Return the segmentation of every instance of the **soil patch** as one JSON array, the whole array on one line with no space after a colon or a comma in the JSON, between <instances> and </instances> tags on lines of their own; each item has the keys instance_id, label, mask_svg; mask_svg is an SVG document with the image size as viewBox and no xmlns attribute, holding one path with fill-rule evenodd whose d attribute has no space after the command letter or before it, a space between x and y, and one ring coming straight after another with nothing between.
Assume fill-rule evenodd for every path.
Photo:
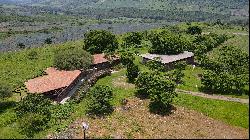
<instances>
[{"instance_id":1,"label":"soil patch","mask_svg":"<svg viewBox=\"0 0 250 140\"><path fill-rule=\"evenodd\" d=\"M67 131L71 133L71 138L83 138L83 134L81 128L81 122L84 121L88 122L90 127L86 134L88 138L122 138L147 139L151 138L155 139L157 138L172 139L176 138L197 139L243 139L241 138L248 139L249 135L248 129L237 127L231 126L222 122L208 117L198 112L181 107L175 106L176 110L172 110L171 114L164 116L154 114L150 113L148 108L149 100L141 100L137 98L132 98L134 99L129 99L127 104L124 110L124 107L117 107L111 116L104 118L92 119L94 118L85 117L77 120L68 128L70 129L74 128L73 132L68 130L60 135L67 135ZM56 137L59 138L64 138L62 137Z\"/></svg>"}]
</instances>

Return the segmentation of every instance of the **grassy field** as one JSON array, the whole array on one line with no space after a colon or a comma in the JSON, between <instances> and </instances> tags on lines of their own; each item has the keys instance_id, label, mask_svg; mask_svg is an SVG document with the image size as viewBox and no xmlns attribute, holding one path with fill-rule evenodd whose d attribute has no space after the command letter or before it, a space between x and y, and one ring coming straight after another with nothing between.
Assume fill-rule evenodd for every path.
<instances>
[{"instance_id":1,"label":"grassy field","mask_svg":"<svg viewBox=\"0 0 250 140\"><path fill-rule=\"evenodd\" d=\"M44 69L53 65L54 51L65 48L72 47L80 47L84 44L83 41L69 42L57 45L48 45L44 47L24 50L19 52L5 53L0 53L0 82L9 83L14 88L22 86L25 81L41 75ZM249 116L248 105L230 102L208 99L181 94L174 100L174 105L181 106L200 112L210 117L224 122L233 126L238 126L244 128L249 128L249 122L248 120ZM19 133L19 129L16 122L16 118L14 108L17 103L20 99L20 95L14 94L14 96L3 102L0 102L1 107L0 114L0 138L26 138L25 136ZM122 98L135 98L134 96L135 88L133 84L128 84L126 81L126 69L121 69L120 71L104 78L100 79L97 83L98 84L108 85L112 87L114 92L114 97L111 103L115 106L119 106ZM49 124L50 128L35 135L35 138L44 138L49 133L58 131L68 127L68 125L78 118L85 116L86 103L84 98L79 104L74 104L74 111L68 119L56 125L54 124ZM185 76L184 79L184 84L179 85L178 88L193 91L199 91L199 88L202 86L198 74L201 74L203 70L197 66L194 70L189 65L184 71ZM141 70L147 70L147 67L141 63L142 58L136 55L135 63L139 66ZM30 59L26 56L32 51L36 51L38 55L38 59ZM242 41L238 41L238 42L231 40L234 43L239 44L241 43L243 49L245 47L246 43ZM147 53L147 48L137 50L141 53ZM248 98L248 94L247 95L239 96L239 98ZM230 40L226 42L230 44ZM121 41L120 37L118 41Z\"/></svg>"},{"instance_id":2,"label":"grassy field","mask_svg":"<svg viewBox=\"0 0 250 140\"><path fill-rule=\"evenodd\" d=\"M82 41L77 41L75 42L68 42L63 44L57 45L48 45L44 47L38 48L34 48L16 52L6 53L0 53L0 76L1 74L0 80L1 82L10 84L13 88L15 88L23 85L23 83L27 80L38 76L42 74L43 70L53 65L54 50L55 52L59 49L70 47L81 47L82 45ZM26 56L32 51L36 51L38 55L37 56L38 59L30 59Z\"/></svg>"},{"instance_id":3,"label":"grassy field","mask_svg":"<svg viewBox=\"0 0 250 140\"><path fill-rule=\"evenodd\" d=\"M207 99L200 97L196 97L188 95L180 94L179 95L175 100L174 103L175 105L187 107L192 109L203 113L208 116L225 122L232 125L247 128L249 127L249 119L248 121L249 116L248 105L238 103L223 101L208 99ZM116 73L111 76L106 77L98 81L97 84L103 84L112 86L114 89L114 98L113 103L118 104L120 100L120 99L130 97L132 97L134 89L133 87L127 88L126 79L123 79L123 81L116 81L123 84L124 85L120 87L114 86L114 79L118 79L118 77L125 77L125 72L126 71L122 70L118 73Z\"/></svg>"}]
</instances>

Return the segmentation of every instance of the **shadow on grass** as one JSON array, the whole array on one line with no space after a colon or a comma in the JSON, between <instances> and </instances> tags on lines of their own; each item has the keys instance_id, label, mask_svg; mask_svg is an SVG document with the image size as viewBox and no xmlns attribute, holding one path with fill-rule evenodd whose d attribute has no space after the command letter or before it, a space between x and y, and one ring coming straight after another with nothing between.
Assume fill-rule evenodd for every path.
<instances>
[{"instance_id":1,"label":"shadow on grass","mask_svg":"<svg viewBox=\"0 0 250 140\"><path fill-rule=\"evenodd\" d=\"M4 102L0 102L0 113L2 113L7 110L7 109L12 108L16 106L16 102L12 101L2 101Z\"/></svg>"},{"instance_id":2,"label":"shadow on grass","mask_svg":"<svg viewBox=\"0 0 250 140\"><path fill-rule=\"evenodd\" d=\"M157 103L153 103L152 101L149 105L149 109L150 113L151 113L163 116L167 116L173 113L173 111L177 110L176 109L176 107L172 105L170 105L167 107L163 106L165 105L160 105Z\"/></svg>"},{"instance_id":3,"label":"shadow on grass","mask_svg":"<svg viewBox=\"0 0 250 140\"><path fill-rule=\"evenodd\" d=\"M147 99L149 99L149 96L148 95L137 92L135 92L135 96L140 99L142 100Z\"/></svg>"},{"instance_id":4,"label":"shadow on grass","mask_svg":"<svg viewBox=\"0 0 250 140\"><path fill-rule=\"evenodd\" d=\"M89 117L93 119L103 119L112 114L114 110L114 107L113 107L108 110L104 112L96 112L86 111L89 113L85 114Z\"/></svg>"}]
</instances>

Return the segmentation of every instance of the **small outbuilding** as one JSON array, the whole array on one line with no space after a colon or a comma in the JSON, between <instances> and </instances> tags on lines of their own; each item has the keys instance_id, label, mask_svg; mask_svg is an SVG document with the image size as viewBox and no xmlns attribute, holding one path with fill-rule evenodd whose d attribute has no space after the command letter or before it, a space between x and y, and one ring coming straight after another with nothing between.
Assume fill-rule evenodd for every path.
<instances>
[{"instance_id":1,"label":"small outbuilding","mask_svg":"<svg viewBox=\"0 0 250 140\"><path fill-rule=\"evenodd\" d=\"M106 54L94 54L93 56L94 60L93 58L93 63L91 67L92 68L98 68L96 69L101 70L109 68L113 66L114 65L118 64L119 62L119 57L117 56L112 57L109 59L104 55Z\"/></svg>"},{"instance_id":2,"label":"small outbuilding","mask_svg":"<svg viewBox=\"0 0 250 140\"><path fill-rule=\"evenodd\" d=\"M186 51L183 52L183 53L176 55L166 55L152 54L146 53L148 54L144 54L140 55L143 57L143 63L145 63L150 60L152 60L157 57L161 58L161 63L165 65L166 69L168 69L169 70L174 68L174 63L181 61L186 61L188 65L189 64L193 65L194 63L194 53Z\"/></svg>"}]
</instances>

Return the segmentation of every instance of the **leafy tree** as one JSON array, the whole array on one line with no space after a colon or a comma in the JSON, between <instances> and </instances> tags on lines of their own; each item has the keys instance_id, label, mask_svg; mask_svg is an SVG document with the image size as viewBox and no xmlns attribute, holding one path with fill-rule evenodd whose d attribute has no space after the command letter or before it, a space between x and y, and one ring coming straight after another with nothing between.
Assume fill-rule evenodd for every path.
<instances>
[{"instance_id":1,"label":"leafy tree","mask_svg":"<svg viewBox=\"0 0 250 140\"><path fill-rule=\"evenodd\" d=\"M140 47L143 37L141 33L139 32L131 32L127 34L124 39L124 45L128 47L133 46Z\"/></svg>"},{"instance_id":2,"label":"leafy tree","mask_svg":"<svg viewBox=\"0 0 250 140\"><path fill-rule=\"evenodd\" d=\"M127 66L127 70L126 75L128 79L128 82L133 83L134 83L135 79L138 77L139 71L139 67L133 63L129 63Z\"/></svg>"},{"instance_id":3,"label":"leafy tree","mask_svg":"<svg viewBox=\"0 0 250 140\"><path fill-rule=\"evenodd\" d=\"M26 114L31 113L35 113L43 115L46 115L46 117L49 121L51 115L50 111L49 107L50 109L51 104L50 100L42 95L28 94L24 99L19 102L17 107L16 109L16 113L18 117L22 117Z\"/></svg>"},{"instance_id":4,"label":"leafy tree","mask_svg":"<svg viewBox=\"0 0 250 140\"><path fill-rule=\"evenodd\" d=\"M132 52L128 51L125 51L121 53L121 57L120 60L121 58L121 62L123 65L127 65L133 63L133 62L135 59L135 58Z\"/></svg>"},{"instance_id":5,"label":"leafy tree","mask_svg":"<svg viewBox=\"0 0 250 140\"><path fill-rule=\"evenodd\" d=\"M12 96L13 94L9 85L2 83L0 83L0 99L4 99Z\"/></svg>"},{"instance_id":6,"label":"leafy tree","mask_svg":"<svg viewBox=\"0 0 250 140\"><path fill-rule=\"evenodd\" d=\"M177 62L173 65L175 65L175 70L173 70L173 77L174 75L173 80L177 83L183 83L184 72L183 71L187 65L188 64L184 61L179 61L181 62Z\"/></svg>"},{"instance_id":7,"label":"leafy tree","mask_svg":"<svg viewBox=\"0 0 250 140\"><path fill-rule=\"evenodd\" d=\"M198 26L189 26L187 30L187 33L193 35L197 34L200 35L202 33L202 29Z\"/></svg>"},{"instance_id":8,"label":"leafy tree","mask_svg":"<svg viewBox=\"0 0 250 140\"><path fill-rule=\"evenodd\" d=\"M85 46L84 44L84 49L88 51L92 54L99 53L103 53L104 51L109 52L114 52L118 47L118 43L117 39L115 35L108 31L102 30L91 30L91 31L84 34L85 38L84 40Z\"/></svg>"},{"instance_id":9,"label":"leafy tree","mask_svg":"<svg viewBox=\"0 0 250 140\"><path fill-rule=\"evenodd\" d=\"M66 49L55 52L54 65L57 68L63 70L70 70L83 69L87 69L92 63L92 59L93 59L91 54L87 52L80 48L74 48L72 49Z\"/></svg>"},{"instance_id":10,"label":"leafy tree","mask_svg":"<svg viewBox=\"0 0 250 140\"><path fill-rule=\"evenodd\" d=\"M136 88L138 93L146 95L150 97L150 110L157 113L165 113L169 111L173 98L177 96L177 95L175 91L176 86L174 82L163 73L162 73L158 71L152 71L150 72L144 72L140 73L136 81Z\"/></svg>"},{"instance_id":11,"label":"leafy tree","mask_svg":"<svg viewBox=\"0 0 250 140\"><path fill-rule=\"evenodd\" d=\"M190 48L191 48L191 42L189 41L184 37L180 35L174 34L167 31L164 31L160 33L155 33L150 36L152 37L149 37L150 42L151 40L152 46L149 51L150 53L165 54L169 55L182 53Z\"/></svg>"},{"instance_id":12,"label":"leafy tree","mask_svg":"<svg viewBox=\"0 0 250 140\"><path fill-rule=\"evenodd\" d=\"M161 58L159 57L155 57L157 58L153 58L152 60L147 61L146 66L149 67L150 70L158 70L163 72L166 71L165 67L164 66L161 62Z\"/></svg>"},{"instance_id":13,"label":"leafy tree","mask_svg":"<svg viewBox=\"0 0 250 140\"><path fill-rule=\"evenodd\" d=\"M113 110L113 108L110 102L113 96L113 92L111 87L103 85L98 85L94 87L87 93L87 113L91 114L92 115L96 115L98 116L105 115L112 112Z\"/></svg>"},{"instance_id":14,"label":"leafy tree","mask_svg":"<svg viewBox=\"0 0 250 140\"><path fill-rule=\"evenodd\" d=\"M230 93L236 92L242 95L244 86L248 84L249 82L249 55L237 47L233 46L224 46L222 47L214 50L212 54L211 53L203 63L207 63L203 65L208 70L203 73L202 82L203 86L204 84L204 88L208 90L212 90L217 92Z\"/></svg>"},{"instance_id":15,"label":"leafy tree","mask_svg":"<svg viewBox=\"0 0 250 140\"><path fill-rule=\"evenodd\" d=\"M18 105L15 110L16 110L16 113L19 119L18 123L22 133L23 133L29 137L33 137L34 134L42 130L47 127L47 124L51 117L51 111L50 113L51 104L50 100L42 95L28 94L25 98L18 103Z\"/></svg>"}]
</instances>

